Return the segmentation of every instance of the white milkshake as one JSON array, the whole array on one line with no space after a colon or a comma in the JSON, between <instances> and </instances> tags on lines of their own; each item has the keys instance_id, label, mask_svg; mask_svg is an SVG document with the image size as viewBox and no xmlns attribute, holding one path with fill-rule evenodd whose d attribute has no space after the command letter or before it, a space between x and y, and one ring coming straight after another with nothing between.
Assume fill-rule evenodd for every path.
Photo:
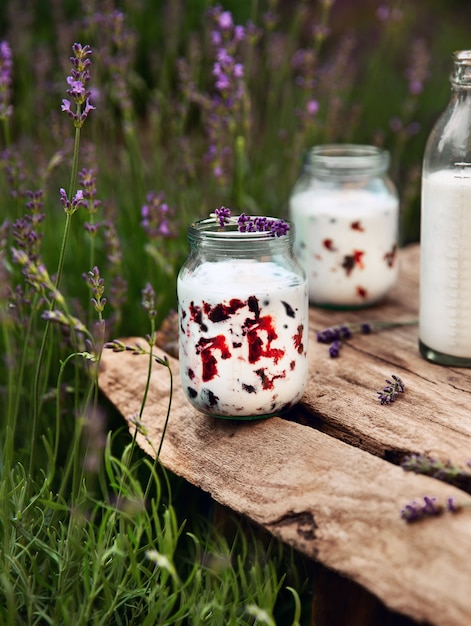
<instances>
[{"instance_id":1,"label":"white milkshake","mask_svg":"<svg viewBox=\"0 0 471 626\"><path fill-rule=\"evenodd\" d=\"M316 305L338 307L359 307L372 304L382 299L395 282L398 271L397 252L398 230L398 199L390 193L379 193L357 187L353 184L337 188L307 188L292 195L290 202L290 216L296 226L295 253L307 273L310 301Z\"/></svg>"},{"instance_id":2,"label":"white milkshake","mask_svg":"<svg viewBox=\"0 0 471 626\"><path fill-rule=\"evenodd\" d=\"M264 262L251 259L231 259L212 262L207 261L180 275L177 282L180 328L180 365L183 388L192 404L205 413L223 417L243 418L275 414L292 406L299 401L303 393L307 375L308 303L306 282L302 276L271 261Z\"/></svg>"},{"instance_id":3,"label":"white milkshake","mask_svg":"<svg viewBox=\"0 0 471 626\"><path fill-rule=\"evenodd\" d=\"M422 219L421 244L420 305L419 330L420 340L425 347L442 354L456 357L471 358L471 175L468 168L468 173L457 170L443 170L424 176L422 184L422 206L427 215L427 220Z\"/></svg>"}]
</instances>

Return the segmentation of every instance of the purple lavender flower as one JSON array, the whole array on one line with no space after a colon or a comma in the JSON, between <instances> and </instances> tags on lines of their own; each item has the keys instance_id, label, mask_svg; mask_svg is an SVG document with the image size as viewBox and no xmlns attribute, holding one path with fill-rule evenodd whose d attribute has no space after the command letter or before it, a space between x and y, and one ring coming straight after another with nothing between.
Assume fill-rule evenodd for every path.
<instances>
[{"instance_id":1,"label":"purple lavender flower","mask_svg":"<svg viewBox=\"0 0 471 626\"><path fill-rule=\"evenodd\" d=\"M426 517L437 516L441 515L443 512L443 506L438 503L436 497L423 496L423 504L419 504L416 500L405 505L401 512L401 518L403 519L408 523L412 523L420 520Z\"/></svg>"},{"instance_id":2,"label":"purple lavender flower","mask_svg":"<svg viewBox=\"0 0 471 626\"><path fill-rule=\"evenodd\" d=\"M58 309L53 309L44 311L41 315L42 319L47 320L45 321L56 323L62 326L70 328L77 332L88 334L88 330L84 324L77 318L73 316L69 315Z\"/></svg>"},{"instance_id":3,"label":"purple lavender flower","mask_svg":"<svg viewBox=\"0 0 471 626\"><path fill-rule=\"evenodd\" d=\"M11 117L13 110L11 103L11 92L12 78L13 62L11 50L9 44L5 41L1 41L0 44L0 119L5 120L10 117Z\"/></svg>"},{"instance_id":4,"label":"purple lavender flower","mask_svg":"<svg viewBox=\"0 0 471 626\"><path fill-rule=\"evenodd\" d=\"M25 205L29 212L17 220L12 225L12 230L14 245L17 248L25 252L31 261L36 263L40 258L40 251L43 234L40 229L40 225L45 216L41 211L43 204L43 192L40 190L35 192L27 191L26 196L31 199Z\"/></svg>"},{"instance_id":5,"label":"purple lavender flower","mask_svg":"<svg viewBox=\"0 0 471 626\"><path fill-rule=\"evenodd\" d=\"M21 267L22 271L27 283L31 285L37 292L47 299L48 297L52 300L62 305L66 304L64 298L60 291L56 288L45 265L41 261L32 260L24 250L12 247L11 254L13 262Z\"/></svg>"},{"instance_id":6,"label":"purple lavender flower","mask_svg":"<svg viewBox=\"0 0 471 626\"><path fill-rule=\"evenodd\" d=\"M228 11L219 12L221 11L216 11L215 14L219 28L222 30L229 30L233 25L232 14Z\"/></svg>"},{"instance_id":7,"label":"purple lavender flower","mask_svg":"<svg viewBox=\"0 0 471 626\"><path fill-rule=\"evenodd\" d=\"M142 291L142 305L147 314L148 314L149 318L153 319L157 316L156 303L156 297L155 292L151 284L147 283L145 288Z\"/></svg>"},{"instance_id":8,"label":"purple lavender flower","mask_svg":"<svg viewBox=\"0 0 471 626\"><path fill-rule=\"evenodd\" d=\"M164 202L165 196L164 192L156 193L152 191L147 194L146 202L141 209L141 226L143 227L150 239L155 240L164 237L170 237L174 235L171 223L171 218L175 212Z\"/></svg>"},{"instance_id":9,"label":"purple lavender flower","mask_svg":"<svg viewBox=\"0 0 471 626\"><path fill-rule=\"evenodd\" d=\"M271 231L274 235L278 237L286 235L287 233L290 229L290 227L288 223L282 220L273 220L271 226Z\"/></svg>"},{"instance_id":10,"label":"purple lavender flower","mask_svg":"<svg viewBox=\"0 0 471 626\"><path fill-rule=\"evenodd\" d=\"M423 503L420 503L415 500L405 505L401 511L401 518L408 523L413 523L421 520L427 517L436 517L441 515L446 511L450 513L456 513L461 510L462 506L452 497L447 498L445 505L441 504L436 497L424 496L423 499Z\"/></svg>"},{"instance_id":11,"label":"purple lavender flower","mask_svg":"<svg viewBox=\"0 0 471 626\"><path fill-rule=\"evenodd\" d=\"M461 467L449 460L443 460L424 454L409 454L404 457L401 463L401 467L406 471L411 471L418 474L427 475L437 479L454 485L466 491L471 492L471 462L468 461L467 468Z\"/></svg>"},{"instance_id":12,"label":"purple lavender flower","mask_svg":"<svg viewBox=\"0 0 471 626\"><path fill-rule=\"evenodd\" d=\"M352 337L352 325L345 324L327 328L317 333L317 341L320 343L327 343L327 344L343 339L348 339Z\"/></svg>"},{"instance_id":13,"label":"purple lavender flower","mask_svg":"<svg viewBox=\"0 0 471 626\"><path fill-rule=\"evenodd\" d=\"M262 216L257 216L253 217L243 213L237 217L237 224L239 232L267 232L274 237L278 237L286 235L290 228L288 223L281 219L275 219ZM221 227L229 223L234 223L236 218L231 218L231 210L226 207L221 207L210 215L218 220Z\"/></svg>"},{"instance_id":14,"label":"purple lavender flower","mask_svg":"<svg viewBox=\"0 0 471 626\"><path fill-rule=\"evenodd\" d=\"M381 391L377 391L378 397L382 405L388 405L395 401L400 393L405 392L405 386L401 379L398 376L392 375L392 380L386 379L387 386L384 387Z\"/></svg>"},{"instance_id":15,"label":"purple lavender flower","mask_svg":"<svg viewBox=\"0 0 471 626\"><path fill-rule=\"evenodd\" d=\"M339 356L341 345L342 345L340 340L335 340L330 344L329 349L329 354L331 358L335 358Z\"/></svg>"},{"instance_id":16,"label":"purple lavender flower","mask_svg":"<svg viewBox=\"0 0 471 626\"><path fill-rule=\"evenodd\" d=\"M319 110L319 104L317 100L310 99L306 104L306 112L307 112L309 116L315 116Z\"/></svg>"},{"instance_id":17,"label":"purple lavender flower","mask_svg":"<svg viewBox=\"0 0 471 626\"><path fill-rule=\"evenodd\" d=\"M221 227L222 227L226 226L224 225L229 222L230 215L231 213L230 209L223 206L219 207L221 208L215 210L215 216L219 221Z\"/></svg>"},{"instance_id":18,"label":"purple lavender flower","mask_svg":"<svg viewBox=\"0 0 471 626\"><path fill-rule=\"evenodd\" d=\"M63 207L66 213L72 214L79 208L84 205L83 196L83 192L80 190L78 190L72 200L69 200L66 192L62 187L60 190L60 200Z\"/></svg>"},{"instance_id":19,"label":"purple lavender flower","mask_svg":"<svg viewBox=\"0 0 471 626\"><path fill-rule=\"evenodd\" d=\"M376 330L393 328L393 327L405 325L416 325L418 320L411 320L395 322L383 321L378 320L356 323L347 323L340 325L329 327L317 333L317 341L320 343L329 344L335 341L348 340L356 333L369 334Z\"/></svg>"},{"instance_id":20,"label":"purple lavender flower","mask_svg":"<svg viewBox=\"0 0 471 626\"><path fill-rule=\"evenodd\" d=\"M90 214L96 213L101 206L101 201L96 199L97 192L96 183L96 178L92 169L83 168L78 174L79 183L82 188L83 197L84 201L83 205Z\"/></svg>"},{"instance_id":21,"label":"purple lavender flower","mask_svg":"<svg viewBox=\"0 0 471 626\"><path fill-rule=\"evenodd\" d=\"M253 219L249 217L249 221L244 220L244 227L251 223L253 224L253 230L259 232L270 232L272 236L276 236L279 237L287 234L290 228L288 223L281 219L273 219L265 217L254 217Z\"/></svg>"},{"instance_id":22,"label":"purple lavender flower","mask_svg":"<svg viewBox=\"0 0 471 626\"><path fill-rule=\"evenodd\" d=\"M89 99L91 93L87 85L90 78L89 68L91 64L89 57L92 53L91 47L88 45L83 46L78 43L74 43L73 48L74 57L69 57L72 65L71 75L66 78L68 86L67 93L76 105L76 112L72 111L71 106L71 101L67 99L62 100L61 110L65 112L73 119L75 127L81 128L90 111L96 108L90 104Z\"/></svg>"},{"instance_id":23,"label":"purple lavender flower","mask_svg":"<svg viewBox=\"0 0 471 626\"><path fill-rule=\"evenodd\" d=\"M87 282L91 290L93 296L91 301L96 311L100 314L102 313L106 304L106 298L103 298L104 290L104 279L100 276L100 272L98 267L94 265L94 268L86 274L82 275Z\"/></svg>"},{"instance_id":24,"label":"purple lavender flower","mask_svg":"<svg viewBox=\"0 0 471 626\"><path fill-rule=\"evenodd\" d=\"M227 178L227 171L231 165L233 137L228 136L242 124L243 109L242 104L245 94L244 76L245 72L243 65L237 57L239 47L245 36L245 29L239 25L234 25L231 13L224 10L218 5L207 12L215 25L210 38L215 48L215 61L213 65L213 75L215 79L215 94L205 102L207 113L207 129L209 145L206 157L211 164L214 176L224 184Z\"/></svg>"},{"instance_id":25,"label":"purple lavender flower","mask_svg":"<svg viewBox=\"0 0 471 626\"><path fill-rule=\"evenodd\" d=\"M106 254L107 260L114 266L120 267L122 262L123 256L121 245L115 225L112 219L108 219L103 222L103 232Z\"/></svg>"},{"instance_id":26,"label":"purple lavender flower","mask_svg":"<svg viewBox=\"0 0 471 626\"><path fill-rule=\"evenodd\" d=\"M452 513L454 513L458 512L461 508L460 504L456 501L456 499L452 497L448 497L446 501L446 510Z\"/></svg>"},{"instance_id":27,"label":"purple lavender flower","mask_svg":"<svg viewBox=\"0 0 471 626\"><path fill-rule=\"evenodd\" d=\"M22 196L24 192L22 190L22 185L26 178L25 167L23 162L17 150L13 149L5 149L0 155L0 164L4 169L7 181L10 188L10 193L11 197L16 199Z\"/></svg>"},{"instance_id":28,"label":"purple lavender flower","mask_svg":"<svg viewBox=\"0 0 471 626\"><path fill-rule=\"evenodd\" d=\"M238 230L241 232L252 232L256 229L255 228L253 221L250 216L248 216L244 213L242 213L238 218Z\"/></svg>"},{"instance_id":29,"label":"purple lavender flower","mask_svg":"<svg viewBox=\"0 0 471 626\"><path fill-rule=\"evenodd\" d=\"M133 106L129 83L130 70L135 53L137 37L135 33L127 26L125 13L117 9L111 10L110 9L95 14L95 20L100 31L104 31L108 34L103 38L105 44L100 52L110 73L113 100L121 111L126 122L126 128L130 129L132 125L132 110Z\"/></svg>"}]
</instances>

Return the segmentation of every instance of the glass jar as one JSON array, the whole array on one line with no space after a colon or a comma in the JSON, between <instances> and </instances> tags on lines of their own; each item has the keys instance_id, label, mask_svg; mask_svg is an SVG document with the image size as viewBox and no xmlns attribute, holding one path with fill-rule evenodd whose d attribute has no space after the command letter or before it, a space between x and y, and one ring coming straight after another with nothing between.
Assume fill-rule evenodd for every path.
<instances>
[{"instance_id":1,"label":"glass jar","mask_svg":"<svg viewBox=\"0 0 471 626\"><path fill-rule=\"evenodd\" d=\"M432 130L426 145L422 173L420 305L419 318L419 346L421 354L429 360L446 365L471 367L471 51L457 51L453 57L453 71L451 77L452 95L449 103Z\"/></svg>"},{"instance_id":2,"label":"glass jar","mask_svg":"<svg viewBox=\"0 0 471 626\"><path fill-rule=\"evenodd\" d=\"M295 253L305 270L308 278L310 302L314 305L331 308L358 308L375 304L384 297L396 281L398 270L397 254L399 221L399 205L397 192L387 173L389 162L389 152L373 146L346 144L319 145L311 149L301 176L293 188L290 199L290 217L296 228Z\"/></svg>"},{"instance_id":3,"label":"glass jar","mask_svg":"<svg viewBox=\"0 0 471 626\"><path fill-rule=\"evenodd\" d=\"M272 416L291 408L302 396L307 378L308 300L306 277L292 252L294 234L292 225L286 235L275 237L266 232L238 232L236 223L221 228L215 219L209 218L192 224L187 231L191 253L178 274L177 285L179 324L179 354L182 385L189 400L199 411L216 417L245 420Z\"/></svg>"}]
</instances>

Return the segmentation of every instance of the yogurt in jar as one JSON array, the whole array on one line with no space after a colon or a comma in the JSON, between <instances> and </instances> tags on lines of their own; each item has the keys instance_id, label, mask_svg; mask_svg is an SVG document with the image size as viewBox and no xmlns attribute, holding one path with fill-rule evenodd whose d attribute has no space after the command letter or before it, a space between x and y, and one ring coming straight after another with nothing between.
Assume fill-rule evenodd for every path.
<instances>
[{"instance_id":1,"label":"yogurt in jar","mask_svg":"<svg viewBox=\"0 0 471 626\"><path fill-rule=\"evenodd\" d=\"M177 285L180 331L180 367L182 384L189 400L199 411L221 417L244 419L273 415L289 408L299 401L304 391L307 375L308 309L307 286L304 278L272 261L258 261L251 259L230 259L203 262L191 271L178 278Z\"/></svg>"},{"instance_id":2,"label":"yogurt in jar","mask_svg":"<svg viewBox=\"0 0 471 626\"><path fill-rule=\"evenodd\" d=\"M295 253L307 274L310 300L314 305L337 307L360 307L372 304L382 299L396 280L398 271L397 254L398 228L398 199L390 194L374 193L366 189L345 188L339 189L307 189L294 194L290 201L291 220L296 224Z\"/></svg>"}]
</instances>

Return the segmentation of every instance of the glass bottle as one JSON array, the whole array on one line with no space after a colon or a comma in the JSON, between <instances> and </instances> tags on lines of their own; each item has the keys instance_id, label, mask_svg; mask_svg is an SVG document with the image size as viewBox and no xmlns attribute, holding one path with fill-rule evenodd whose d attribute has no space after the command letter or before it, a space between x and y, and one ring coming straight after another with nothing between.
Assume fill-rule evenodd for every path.
<instances>
[{"instance_id":1,"label":"glass bottle","mask_svg":"<svg viewBox=\"0 0 471 626\"><path fill-rule=\"evenodd\" d=\"M215 219L209 218L192 224L187 231L191 253L179 272L177 283L179 322L179 355L182 386L190 402L201 412L218 417L245 420L271 416L287 410L300 400L307 380L308 300L306 277L292 252L294 234L292 225L286 235L275 237L266 232L238 232L236 223L221 228Z\"/></svg>"},{"instance_id":2,"label":"glass bottle","mask_svg":"<svg viewBox=\"0 0 471 626\"><path fill-rule=\"evenodd\" d=\"M397 257L399 218L399 204L396 189L387 174L389 163L389 152L373 146L348 144L318 145L310 150L301 176L293 188L289 202L290 216L296 227L295 253L306 271L308 279L310 302L315 305L330 308L359 308L375 304L384 297L396 281L398 269Z\"/></svg>"},{"instance_id":3,"label":"glass bottle","mask_svg":"<svg viewBox=\"0 0 471 626\"><path fill-rule=\"evenodd\" d=\"M471 367L471 51L456 51L453 56L453 69L450 80L452 93L449 103L432 130L425 148L422 175L420 302L419 323L419 346L421 354L428 360L447 365Z\"/></svg>"}]
</instances>

